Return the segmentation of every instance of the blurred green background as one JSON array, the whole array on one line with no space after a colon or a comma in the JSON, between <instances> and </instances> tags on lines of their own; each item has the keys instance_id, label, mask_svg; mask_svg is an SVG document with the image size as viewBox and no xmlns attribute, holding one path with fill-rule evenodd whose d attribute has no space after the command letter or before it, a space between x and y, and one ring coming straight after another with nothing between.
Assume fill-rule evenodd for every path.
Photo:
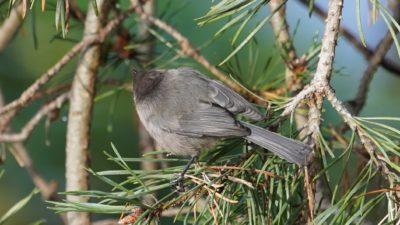
<instances>
[{"instance_id":1,"label":"blurred green background","mask_svg":"<svg viewBox=\"0 0 400 225\"><path fill-rule=\"evenodd\" d=\"M78 32L80 24L72 23L67 41L53 38L57 32L54 26L54 11L49 10L43 13L38 9L40 5L36 4L25 20L22 28L14 40L4 52L0 53L0 87L7 102L17 98L22 91L59 59L73 44L74 40L79 40L82 34ZM110 143L113 142L123 156L138 156L137 134L135 130L134 111L131 93L121 91L116 94L96 102L92 124L91 141L91 167L95 170L109 169L116 166L106 160L103 151L111 151ZM58 182L60 191L64 191L64 154L67 112L64 107L58 120L51 124L49 132L51 145L46 145L45 127L43 122L36 128L26 144L37 169L47 180L54 180ZM196 23L195 19L206 14L212 1L180 0L156 0L158 14L165 12L175 12L169 22L190 39L194 46L200 46L210 39L223 23L221 22L200 27ZM376 116L400 116L400 76L391 74L380 68L372 83L367 103L361 115ZM341 37L338 44L335 67L341 74L333 76L333 85L340 100L350 100L356 93L359 79L367 65L362 55ZM7 171L0 181L0 216L20 199L27 195L34 187L29 176L24 169L19 167L10 153L6 151L6 159L0 166ZM295 46L300 54L305 53L316 34L320 37L323 30L323 21L317 16L308 17L308 10L296 1L289 1L287 5L289 23L291 32L295 31ZM42 218L46 219L48 224L60 224L59 217L45 207L49 206L40 199L40 195L36 195L33 200L16 216L9 220L6 224L27 224ZM231 51L230 41L232 32L227 32L201 51L212 63L217 64ZM372 26L368 22L367 5L362 7L365 35L368 46L374 47L387 30L382 20ZM274 39L270 27L266 26L257 36L263 58L276 52ZM356 26L354 1L346 1L343 24L356 34L357 30ZM41 104L34 104L18 114L13 123L13 130L19 130ZM102 69L100 77L129 79L130 68L126 65L121 65L117 70ZM76 63L75 59L54 79L53 83L71 79ZM335 123L340 120L335 113L328 108L324 113L324 122ZM105 188L104 184L93 178L91 188L96 189ZM34 20L36 24L37 41L38 45L35 50L32 32ZM396 50L392 49L388 56L399 62ZM326 8L326 1L316 1L321 7ZM99 89L98 93L104 93L107 89ZM176 61L171 66L179 65L180 61ZM78 3L84 6L87 1ZM268 13L265 9L261 16ZM277 66L282 72L283 66ZM111 218L119 218L116 214Z\"/></svg>"}]
</instances>

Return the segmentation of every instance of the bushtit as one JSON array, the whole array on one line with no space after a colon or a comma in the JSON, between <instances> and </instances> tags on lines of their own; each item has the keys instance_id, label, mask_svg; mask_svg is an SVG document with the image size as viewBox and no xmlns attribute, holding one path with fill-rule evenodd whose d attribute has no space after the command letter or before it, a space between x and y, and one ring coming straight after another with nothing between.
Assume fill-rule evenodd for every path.
<instances>
[{"instance_id":1,"label":"bushtit","mask_svg":"<svg viewBox=\"0 0 400 225\"><path fill-rule=\"evenodd\" d=\"M158 142L159 146L176 155L192 156L192 158L180 175L177 181L180 188L183 189L183 177L190 165L202 150L212 149L221 138L241 137L264 148L269 150L287 161L301 165L305 163L311 150L309 146L299 141L285 137L249 123L237 120L234 115L239 114L254 120L261 120L265 117L250 103L238 94L220 82L209 78L197 71L190 68L176 68L178 69L153 70L138 72L134 75L134 99L139 117L144 126L153 138Z\"/></svg>"}]
</instances>

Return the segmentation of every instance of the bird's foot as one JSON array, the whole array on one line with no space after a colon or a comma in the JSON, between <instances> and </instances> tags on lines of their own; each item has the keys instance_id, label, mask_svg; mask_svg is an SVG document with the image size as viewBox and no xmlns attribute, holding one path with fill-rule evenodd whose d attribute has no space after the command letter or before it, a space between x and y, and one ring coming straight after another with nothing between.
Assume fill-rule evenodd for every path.
<instances>
[{"instance_id":1,"label":"bird's foot","mask_svg":"<svg viewBox=\"0 0 400 225\"><path fill-rule=\"evenodd\" d=\"M185 192L184 179L184 175L180 174L179 174L178 178L175 180L173 182L177 191L183 193L181 192Z\"/></svg>"}]
</instances>

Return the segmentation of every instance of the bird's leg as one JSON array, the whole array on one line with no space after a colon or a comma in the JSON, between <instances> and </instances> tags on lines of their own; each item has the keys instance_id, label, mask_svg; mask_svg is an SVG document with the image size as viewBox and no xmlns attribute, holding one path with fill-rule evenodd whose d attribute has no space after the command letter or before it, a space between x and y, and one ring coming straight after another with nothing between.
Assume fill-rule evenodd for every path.
<instances>
[{"instance_id":1,"label":"bird's leg","mask_svg":"<svg viewBox=\"0 0 400 225\"><path fill-rule=\"evenodd\" d=\"M178 185L178 190L179 192L183 192L185 191L183 182L184 176L187 171L190 167L193 162L197 159L197 155L193 156L192 157L188 163L186 165L183 170L179 175L178 179L176 181L177 187Z\"/></svg>"}]
</instances>

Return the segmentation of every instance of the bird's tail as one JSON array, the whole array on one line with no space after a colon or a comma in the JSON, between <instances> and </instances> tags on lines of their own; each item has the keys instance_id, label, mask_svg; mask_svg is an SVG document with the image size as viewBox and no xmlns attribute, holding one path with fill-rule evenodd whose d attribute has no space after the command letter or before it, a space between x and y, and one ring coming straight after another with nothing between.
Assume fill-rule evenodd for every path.
<instances>
[{"instance_id":1,"label":"bird's tail","mask_svg":"<svg viewBox=\"0 0 400 225\"><path fill-rule=\"evenodd\" d=\"M258 145L272 152L282 158L290 162L295 163L301 165L305 164L309 155L312 149L307 145L299 141L288 138L254 125L244 122L240 123L251 130L251 135L243 138Z\"/></svg>"}]
</instances>

